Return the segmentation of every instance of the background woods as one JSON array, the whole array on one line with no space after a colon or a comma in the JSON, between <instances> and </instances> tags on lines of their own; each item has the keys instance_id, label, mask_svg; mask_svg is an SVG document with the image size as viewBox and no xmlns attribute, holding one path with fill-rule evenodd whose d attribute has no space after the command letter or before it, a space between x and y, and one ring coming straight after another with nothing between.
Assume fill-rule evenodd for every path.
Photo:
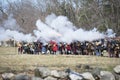
<instances>
[{"instance_id":1,"label":"background woods","mask_svg":"<svg viewBox=\"0 0 120 80\"><path fill-rule=\"evenodd\" d=\"M36 20L40 18L43 22L44 21L46 16L52 13L54 13L57 15L62 15L67 16L70 21L74 23L73 24L79 28L80 27L84 29L85 29L89 30L94 28L95 27L100 31L102 32L107 30L107 28L110 28L114 30L117 34L118 35L120 35L120 0L11 0L1 0L0 3L0 24L2 27L4 21L10 17L8 16L12 14L12 16L15 20L16 18L16 23L22 28L18 30L21 31L25 33L31 33L32 31L32 30L36 29L35 22L36 24ZM8 28L4 26L3 26L3 27Z\"/></svg>"}]
</instances>

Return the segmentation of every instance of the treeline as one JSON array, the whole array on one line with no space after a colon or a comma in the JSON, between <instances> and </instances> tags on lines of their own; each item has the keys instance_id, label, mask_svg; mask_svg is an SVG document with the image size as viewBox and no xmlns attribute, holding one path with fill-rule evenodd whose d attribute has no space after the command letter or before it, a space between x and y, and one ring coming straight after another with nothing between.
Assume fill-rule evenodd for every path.
<instances>
[{"instance_id":1,"label":"treeline","mask_svg":"<svg viewBox=\"0 0 120 80\"><path fill-rule=\"evenodd\" d=\"M7 19L10 14L13 14L13 16L16 20L19 25L24 29L23 32L26 33L32 32L32 30L36 28L35 24L37 19L39 19L39 18L43 21L44 21L46 16L52 13L54 13L57 15L63 15L68 17L68 18L75 26L80 27L87 30L93 29L95 26L100 32L106 31L107 28L110 28L114 30L117 34L118 35L120 35L120 0L17 0L13 2L10 1L12 0L1 0L0 3L0 23L1 25L3 21ZM4 3L8 4L7 5L7 7L4 7Z\"/></svg>"}]
</instances>

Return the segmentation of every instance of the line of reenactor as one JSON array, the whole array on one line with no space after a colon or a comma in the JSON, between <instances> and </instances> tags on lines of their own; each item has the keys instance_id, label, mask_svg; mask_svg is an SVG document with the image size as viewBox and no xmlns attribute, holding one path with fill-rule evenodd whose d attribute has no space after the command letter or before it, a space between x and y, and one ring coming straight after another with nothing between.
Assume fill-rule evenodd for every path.
<instances>
[{"instance_id":1,"label":"line of reenactor","mask_svg":"<svg viewBox=\"0 0 120 80\"><path fill-rule=\"evenodd\" d=\"M74 41L74 42L68 44L68 43L61 42L57 43L58 42L50 43L51 42L45 43L40 42L26 43L21 43L17 44L18 46L18 53L21 54L63 54L70 55L68 54L77 55L92 55L101 56L105 56L106 53L108 55L106 56L113 57L120 57L120 40L112 39L99 39L101 40L90 41L92 42L86 41L82 42L78 41Z\"/></svg>"}]
</instances>

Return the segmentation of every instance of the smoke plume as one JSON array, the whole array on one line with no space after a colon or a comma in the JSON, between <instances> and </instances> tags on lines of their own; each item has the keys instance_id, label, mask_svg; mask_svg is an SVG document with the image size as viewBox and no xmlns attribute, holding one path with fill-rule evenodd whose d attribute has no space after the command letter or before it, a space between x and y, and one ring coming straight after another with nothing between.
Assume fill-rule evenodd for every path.
<instances>
[{"instance_id":1,"label":"smoke plume","mask_svg":"<svg viewBox=\"0 0 120 80\"><path fill-rule=\"evenodd\" d=\"M45 23L44 23L39 20L37 20L36 25L38 29L39 30L34 31L35 35L36 33L37 38L44 38L44 40L48 41L52 39L54 39L59 42L65 42L69 43L73 41L91 41L103 38L106 36L102 33L101 33L98 31L94 29L89 31L86 31L80 28L78 29L73 25L74 24L70 22L67 17L63 16L57 16L54 14L50 14L52 15L48 15L45 20Z\"/></svg>"},{"instance_id":2,"label":"smoke plume","mask_svg":"<svg viewBox=\"0 0 120 80\"><path fill-rule=\"evenodd\" d=\"M4 27L6 29L14 30L19 31L23 31L22 27L21 29L20 27L17 23L15 19L14 19L12 14L11 13L8 17L8 19L3 22L2 27Z\"/></svg>"},{"instance_id":3,"label":"smoke plume","mask_svg":"<svg viewBox=\"0 0 120 80\"><path fill-rule=\"evenodd\" d=\"M14 19L12 14L10 14L7 20L4 21L0 26L0 41L5 41L6 40L13 39L17 41L23 41L32 42L34 38L31 34L25 34L19 31L22 31L24 29L20 28L20 27L17 23L15 19Z\"/></svg>"},{"instance_id":4,"label":"smoke plume","mask_svg":"<svg viewBox=\"0 0 120 80\"><path fill-rule=\"evenodd\" d=\"M13 39L17 41L23 41L32 42L38 40L39 40L45 43L46 42L51 41L49 40L54 40L58 42L63 42L70 43L74 41L91 41L104 38L107 37L114 37L115 35L115 33L111 30L113 29L108 29L106 33L107 34L101 33L95 28L91 30L87 31L81 28L78 29L77 27L73 25L73 23L69 21L67 17L63 16L59 15L61 16L57 16L54 14L50 14L52 15L48 15L45 19L45 22L42 22L39 18L36 22L36 25L37 29L32 31L34 32L33 33L26 34L25 34L19 31L22 30L19 26L16 21L11 14L10 16L9 16L7 20L3 22L3 23L0 27L0 41L11 39ZM33 34L35 35L33 36L32 34Z\"/></svg>"}]
</instances>

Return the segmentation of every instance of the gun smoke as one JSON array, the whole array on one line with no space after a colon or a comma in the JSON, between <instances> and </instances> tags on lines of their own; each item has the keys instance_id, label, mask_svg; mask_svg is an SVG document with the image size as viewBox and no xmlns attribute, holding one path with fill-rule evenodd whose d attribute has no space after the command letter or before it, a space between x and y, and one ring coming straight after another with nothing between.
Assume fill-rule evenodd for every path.
<instances>
[{"instance_id":1,"label":"gun smoke","mask_svg":"<svg viewBox=\"0 0 120 80\"><path fill-rule=\"evenodd\" d=\"M73 25L73 23L69 21L67 17L65 16L59 15L61 16L56 16L56 15L52 13L52 14L47 16L45 20L45 22L42 22L39 18L36 22L36 25L37 29L32 31L34 32L33 33L25 34L19 31L22 30L19 26L16 21L11 14L10 16L9 16L7 20L4 21L2 25L0 25L0 41L8 40L9 39L13 39L17 41L21 41L32 42L38 40L40 40L42 42L47 42L51 40L54 40L58 42L63 42L70 43L74 41L91 41L104 38L107 37L115 37L115 34L112 29L109 29L106 31L107 35L103 33L101 33L95 28L91 30L87 31L81 28L78 29L77 27ZM35 35L32 35L33 34Z\"/></svg>"}]
</instances>

